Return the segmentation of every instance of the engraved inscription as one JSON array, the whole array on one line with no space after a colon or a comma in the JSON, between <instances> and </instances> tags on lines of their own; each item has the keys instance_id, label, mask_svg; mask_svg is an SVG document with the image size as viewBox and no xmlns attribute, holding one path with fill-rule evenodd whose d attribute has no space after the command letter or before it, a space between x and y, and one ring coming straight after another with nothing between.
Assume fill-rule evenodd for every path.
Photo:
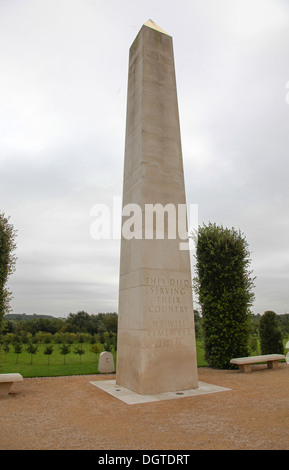
<instances>
[{"instance_id":1,"label":"engraved inscription","mask_svg":"<svg viewBox=\"0 0 289 470\"><path fill-rule=\"evenodd\" d=\"M193 337L194 333L193 325L187 321L187 315L182 319L182 314L188 314L188 295L191 285L190 281L185 279L183 280L171 278L168 279L159 277L146 277L148 301L148 312L155 315L151 322L151 327L147 331L147 336L155 347L164 347L181 345L184 339L188 337Z\"/></svg>"},{"instance_id":2,"label":"engraved inscription","mask_svg":"<svg viewBox=\"0 0 289 470\"><path fill-rule=\"evenodd\" d=\"M187 313L188 307L186 304L186 294L187 290L190 286L190 280L182 280L170 278L170 279L161 278L155 277L157 278L146 277L147 287L147 294L151 302L148 308L149 313Z\"/></svg>"}]
</instances>

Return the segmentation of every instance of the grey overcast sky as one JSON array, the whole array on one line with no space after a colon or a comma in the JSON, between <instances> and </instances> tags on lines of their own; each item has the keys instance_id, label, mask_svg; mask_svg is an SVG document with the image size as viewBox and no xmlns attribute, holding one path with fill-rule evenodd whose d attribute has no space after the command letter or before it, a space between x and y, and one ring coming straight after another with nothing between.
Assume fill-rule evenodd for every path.
<instances>
[{"instance_id":1,"label":"grey overcast sky","mask_svg":"<svg viewBox=\"0 0 289 470\"><path fill-rule=\"evenodd\" d=\"M289 0L0 0L0 210L11 216L10 221L18 231L17 269L8 282L14 298L11 304L15 313L33 313L63 316L82 310L92 313L117 311L120 240L95 240L91 235L91 226L95 218L90 214L93 206L100 203L112 205L113 199L121 197L122 189L128 61L129 48L143 23L151 18L173 37L187 198L187 204L198 204L198 224L212 222L242 230L249 244L254 274L256 278L254 313L272 310L278 313L289 312L289 157Z\"/></svg>"}]
</instances>

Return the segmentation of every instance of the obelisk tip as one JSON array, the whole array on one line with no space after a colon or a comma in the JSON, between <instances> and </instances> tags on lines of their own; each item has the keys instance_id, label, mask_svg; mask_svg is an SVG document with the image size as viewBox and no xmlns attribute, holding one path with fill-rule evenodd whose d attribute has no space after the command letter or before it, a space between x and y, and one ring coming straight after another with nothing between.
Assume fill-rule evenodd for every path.
<instances>
[{"instance_id":1,"label":"obelisk tip","mask_svg":"<svg viewBox=\"0 0 289 470\"><path fill-rule=\"evenodd\" d=\"M149 19L145 24L144 22L144 26L146 26L156 30L164 34L168 35L170 35L153 21L154 20Z\"/></svg>"}]
</instances>

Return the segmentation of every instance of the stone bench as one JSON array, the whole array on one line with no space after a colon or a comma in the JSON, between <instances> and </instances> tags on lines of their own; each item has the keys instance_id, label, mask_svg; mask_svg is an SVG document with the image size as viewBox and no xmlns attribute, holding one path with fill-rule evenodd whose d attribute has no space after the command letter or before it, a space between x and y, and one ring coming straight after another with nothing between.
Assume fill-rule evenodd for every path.
<instances>
[{"instance_id":1,"label":"stone bench","mask_svg":"<svg viewBox=\"0 0 289 470\"><path fill-rule=\"evenodd\" d=\"M24 381L23 380L23 376L18 373L9 373L7 374L0 374L0 396L4 395L8 395L11 388L14 382Z\"/></svg>"},{"instance_id":2,"label":"stone bench","mask_svg":"<svg viewBox=\"0 0 289 470\"><path fill-rule=\"evenodd\" d=\"M243 372L251 372L251 366L254 364L263 363L267 363L267 368L269 369L273 369L278 368L279 364L279 361L285 359L285 356L280 354L271 354L267 355L253 356L249 357L235 358L231 359L230 363L235 364L239 366L239 370Z\"/></svg>"}]
</instances>

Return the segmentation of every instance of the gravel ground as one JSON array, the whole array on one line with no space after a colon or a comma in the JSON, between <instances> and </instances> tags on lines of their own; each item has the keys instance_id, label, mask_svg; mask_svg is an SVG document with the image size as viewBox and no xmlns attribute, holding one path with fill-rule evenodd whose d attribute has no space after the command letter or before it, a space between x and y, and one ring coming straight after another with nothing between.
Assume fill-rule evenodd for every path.
<instances>
[{"instance_id":1,"label":"gravel ground","mask_svg":"<svg viewBox=\"0 0 289 470\"><path fill-rule=\"evenodd\" d=\"M261 366L254 366L254 372L247 374L236 371L223 371L206 368L199 368L199 380L231 389L223 392L136 405L128 405L92 385L90 381L113 379L115 375L100 375L26 379L22 382L14 384L9 395L0 398L0 450L213 450L289 450L289 365L283 362L277 370L268 370Z\"/></svg>"}]
</instances>

